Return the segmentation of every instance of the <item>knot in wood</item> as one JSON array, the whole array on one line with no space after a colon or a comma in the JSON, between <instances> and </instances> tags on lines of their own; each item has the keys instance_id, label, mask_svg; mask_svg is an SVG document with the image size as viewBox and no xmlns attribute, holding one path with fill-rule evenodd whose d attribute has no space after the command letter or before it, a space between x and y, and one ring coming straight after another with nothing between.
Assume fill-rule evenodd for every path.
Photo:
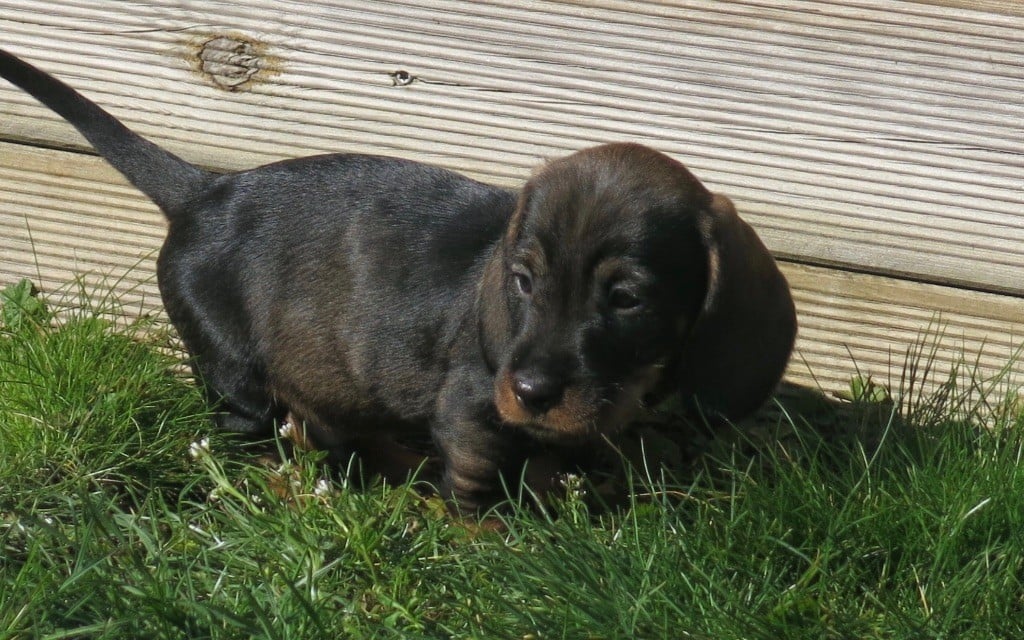
<instances>
[{"instance_id":1,"label":"knot in wood","mask_svg":"<svg viewBox=\"0 0 1024 640\"><path fill-rule=\"evenodd\" d=\"M261 57L252 43L232 37L220 36L207 41L199 51L200 70L219 87L231 91L241 90L262 67Z\"/></svg>"},{"instance_id":2,"label":"knot in wood","mask_svg":"<svg viewBox=\"0 0 1024 640\"><path fill-rule=\"evenodd\" d=\"M398 86L400 87L407 86L413 83L417 78L405 70L398 70L390 74L394 86Z\"/></svg>"}]
</instances>

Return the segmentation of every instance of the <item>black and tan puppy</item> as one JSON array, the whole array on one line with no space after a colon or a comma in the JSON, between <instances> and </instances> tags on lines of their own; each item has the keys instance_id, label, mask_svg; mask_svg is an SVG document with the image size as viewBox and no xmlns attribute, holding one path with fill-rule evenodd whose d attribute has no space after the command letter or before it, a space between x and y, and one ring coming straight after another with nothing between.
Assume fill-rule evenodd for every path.
<instances>
[{"instance_id":1,"label":"black and tan puppy","mask_svg":"<svg viewBox=\"0 0 1024 640\"><path fill-rule=\"evenodd\" d=\"M545 165L518 192L492 187L435 167L397 159L359 155L329 155L290 160L226 176L204 171L140 138L68 86L7 53L0 53L0 73L73 124L99 152L165 212L169 230L158 261L159 284L166 309L192 356L193 367L222 411L217 422L225 429L265 435L288 410L306 422L308 439L340 460L394 426L430 431L444 462L443 490L466 511L486 507L501 498L501 476L516 478L532 441L581 446L626 424L643 405L677 393L707 414L736 419L758 408L777 384L791 351L797 323L789 290L769 253L725 197L712 194L677 161L635 143L589 148Z\"/></svg>"}]
</instances>

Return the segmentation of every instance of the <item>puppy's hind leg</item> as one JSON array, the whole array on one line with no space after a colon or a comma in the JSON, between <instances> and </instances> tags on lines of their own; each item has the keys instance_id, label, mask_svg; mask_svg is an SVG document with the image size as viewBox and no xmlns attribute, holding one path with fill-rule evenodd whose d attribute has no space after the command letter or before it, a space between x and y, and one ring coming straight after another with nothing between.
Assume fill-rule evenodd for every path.
<instances>
[{"instance_id":1,"label":"puppy's hind leg","mask_svg":"<svg viewBox=\"0 0 1024 640\"><path fill-rule=\"evenodd\" d=\"M192 360L193 370L203 386L209 401L215 409L214 420L219 429L248 434L259 437L272 435L274 422L280 412L256 367L240 359L220 356L214 360L208 356L204 359L200 356Z\"/></svg>"},{"instance_id":2,"label":"puppy's hind leg","mask_svg":"<svg viewBox=\"0 0 1024 640\"><path fill-rule=\"evenodd\" d=\"M263 365L253 350L249 318L244 312L245 305L238 292L240 288L227 268L215 263L213 268L203 264L201 257L185 250L169 236L161 252L157 265L158 283L166 312L189 354L188 362L215 413L214 420L219 429L262 437L273 435L273 418L281 417L268 387Z\"/></svg>"},{"instance_id":3,"label":"puppy's hind leg","mask_svg":"<svg viewBox=\"0 0 1024 640\"><path fill-rule=\"evenodd\" d=\"M214 422L222 430L264 437L273 435L274 419L282 417L282 412L268 388L262 366L246 347L238 332L218 331L215 323L197 321L195 317L183 318L179 306L168 307L169 314L190 355L189 363L210 404L215 411Z\"/></svg>"}]
</instances>

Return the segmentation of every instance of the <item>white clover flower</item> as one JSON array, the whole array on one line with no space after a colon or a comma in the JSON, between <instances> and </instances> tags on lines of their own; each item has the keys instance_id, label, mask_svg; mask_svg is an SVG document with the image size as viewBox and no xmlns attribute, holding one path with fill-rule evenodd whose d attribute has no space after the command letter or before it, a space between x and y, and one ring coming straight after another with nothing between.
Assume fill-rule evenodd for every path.
<instances>
[{"instance_id":1,"label":"white clover flower","mask_svg":"<svg viewBox=\"0 0 1024 640\"><path fill-rule=\"evenodd\" d=\"M333 493L333 488L328 478L320 478L317 482L314 491L314 495L321 497L329 495Z\"/></svg>"},{"instance_id":2,"label":"white clover flower","mask_svg":"<svg viewBox=\"0 0 1024 640\"><path fill-rule=\"evenodd\" d=\"M582 498L587 495L587 490L582 476L572 473L562 473L559 479L560 484L565 490L567 497Z\"/></svg>"},{"instance_id":3,"label":"white clover flower","mask_svg":"<svg viewBox=\"0 0 1024 640\"><path fill-rule=\"evenodd\" d=\"M208 437L204 437L191 443L189 447L189 455L194 459L199 459L209 454L210 452L210 445Z\"/></svg>"}]
</instances>

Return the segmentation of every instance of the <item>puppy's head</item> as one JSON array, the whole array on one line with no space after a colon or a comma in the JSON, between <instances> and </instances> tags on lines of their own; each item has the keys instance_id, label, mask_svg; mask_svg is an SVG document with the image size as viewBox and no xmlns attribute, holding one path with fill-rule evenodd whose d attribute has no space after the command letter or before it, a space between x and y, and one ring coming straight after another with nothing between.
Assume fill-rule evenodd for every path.
<instances>
[{"instance_id":1,"label":"puppy's head","mask_svg":"<svg viewBox=\"0 0 1024 640\"><path fill-rule=\"evenodd\" d=\"M496 371L494 400L501 418L542 438L577 438L605 433L625 424L648 397L679 389L709 410L731 416L761 402L777 381L791 348L793 327L763 331L756 326L777 321L762 304L792 310L787 287L768 253L723 197L714 196L677 161L641 145L619 144L591 148L545 165L524 187L500 249L487 268L481 290L481 336L485 354ZM779 342L763 365L755 344ZM748 281L735 293L730 279L735 275ZM729 365L714 360L738 356L747 360ZM719 323L733 336L718 336ZM695 346L695 340L715 343Z\"/></svg>"}]
</instances>

